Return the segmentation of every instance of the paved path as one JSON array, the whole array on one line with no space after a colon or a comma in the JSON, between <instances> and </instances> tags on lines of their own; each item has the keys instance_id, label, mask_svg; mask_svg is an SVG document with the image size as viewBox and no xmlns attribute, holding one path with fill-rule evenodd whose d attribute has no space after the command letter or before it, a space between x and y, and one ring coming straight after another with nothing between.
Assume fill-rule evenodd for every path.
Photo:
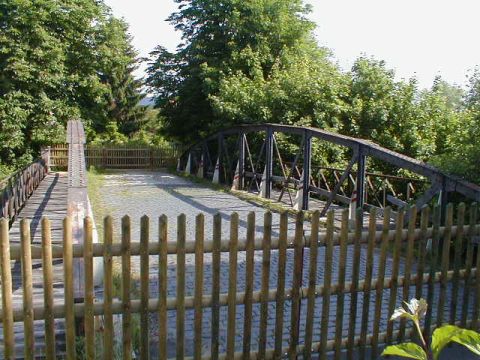
<instances>
[{"instance_id":1,"label":"paved path","mask_svg":"<svg viewBox=\"0 0 480 360\"><path fill-rule=\"evenodd\" d=\"M32 244L41 244L41 217L46 216L51 220L52 244L62 244L62 220L67 214L67 173L49 173L33 194L27 201L18 218L12 225L9 233L11 243L20 243L20 219L26 218L31 221ZM33 270L33 299L34 305L43 306L43 277L41 260L32 260ZM64 300L63 281L63 264L61 260L54 260L53 273L54 304L63 304ZM23 304L22 291L21 267L19 261L14 261L12 265L13 299L14 306L21 309ZM41 354L44 350L44 321L35 321L35 349L37 354ZM23 323L15 323L16 356L20 358L23 356ZM57 352L63 351L64 345L64 321L56 319ZM3 342L0 346L0 356L3 356ZM3 332L0 327L0 338L3 338Z\"/></svg>"},{"instance_id":2,"label":"paved path","mask_svg":"<svg viewBox=\"0 0 480 360\"><path fill-rule=\"evenodd\" d=\"M101 230L102 217L109 214L118 222L123 215L128 214L132 217L133 241L139 241L139 218L145 214L151 217L151 231L152 241L157 240L158 217L165 213L170 219L169 230L170 241L175 241L176 231L176 216L184 212L187 217L187 240L193 240L194 217L201 212L206 215L206 239L210 239L212 231L212 215L220 211L223 220L222 237L228 239L229 232L228 219L233 210L240 214L240 238L244 238L246 230L246 216L251 211L255 212L257 220L256 236L261 237L264 209L260 207L227 194L212 190L173 175L161 172L131 171L127 173L115 173L104 175L96 192L98 196L94 205L95 219ZM61 221L66 214L67 194L65 173L49 174L29 200L20 217L32 218L32 243L40 243L40 216L47 215L52 221L52 233L54 242L61 243ZM62 264L60 260L54 264L54 281L55 303L63 303L63 287ZM202 344L205 355L210 353L211 313L209 308L204 308L204 315ZM172 255L168 257L168 297L176 297L176 256ZM168 330L169 356L175 356L176 322L176 312L171 310L168 314ZM186 354L191 356L193 347L193 311L187 309L185 323L186 332L185 336ZM34 304L43 304L43 291L41 283L41 266L38 260L34 265ZM194 255L186 255L186 296L192 296L194 289ZM13 266L14 298L17 307L22 307L20 267L16 262ZM267 336L267 348L273 348L275 319L275 302L270 302L269 306ZM243 306L236 306L236 350L241 351L244 313ZM336 330L337 308L337 296L332 296L329 314L328 339L333 339ZM151 298L158 294L157 257L152 256L150 260L150 282ZM252 350L258 349L259 325L259 304L253 304ZM220 352L225 352L227 320L227 307L220 307ZM229 261L228 252L221 255L221 293L227 293ZM211 254L204 254L205 272L204 293L208 295L212 291ZM238 292L245 290L245 252L238 252ZM283 346L288 346L290 326L290 303L287 299L284 310ZM273 249L271 257L270 289L276 289L278 268L278 253ZM390 293L387 289L382 295L380 332L386 329L388 313L387 309ZM320 326L322 298L317 298L314 322L314 342L320 340ZM260 290L262 253L255 252L254 291ZM324 281L325 249L321 246L317 263L317 284L321 285ZM286 288L292 288L293 251L288 249L286 269ZM350 294L345 294L343 336L347 335L350 312ZM43 321L36 321L35 333L38 352L42 352L43 332ZM353 249L349 247L347 252L346 281L350 281L352 276ZM152 349L157 338L157 316L152 312L150 319ZM334 253L332 281L336 284L338 277L339 249L335 246ZM17 355L22 355L23 324L16 324L16 338L19 348ZM300 343L304 341L303 336L306 318L306 301L302 301L300 326L301 330ZM309 249L305 249L303 286L308 286ZM63 347L63 322L58 320L56 329L59 352ZM360 258L360 279L365 279L366 249L362 248ZM17 221L10 231L12 242L18 242L19 230ZM139 272L139 257L132 260L134 284ZM378 270L379 254L375 252L373 262L375 279ZM274 238L278 236L278 215L273 215ZM447 312L452 300L449 283L445 304ZM386 278L391 275L392 259L387 257ZM457 303L457 313L460 313L463 291L461 286ZM357 309L360 315L363 301L363 293L359 293ZM361 317L356 315L356 334L359 334ZM369 303L371 315L375 306L373 293ZM294 220L289 220L289 234L293 236ZM373 317L369 316L368 330L370 334L373 327ZM403 292L399 288L396 304L400 304ZM309 224L305 223L305 233L309 235ZM401 261L399 274L403 274L404 265ZM437 285L435 299L439 296ZM426 286L422 292L426 296ZM117 231L116 240L120 237ZM119 345L121 337L117 337Z\"/></svg>"},{"instance_id":3,"label":"paved path","mask_svg":"<svg viewBox=\"0 0 480 360\"><path fill-rule=\"evenodd\" d=\"M205 228L206 238L211 240L213 215L220 213L223 221L222 232L222 238L227 239L229 235L229 225L228 221L232 212L238 212L240 219L239 238L246 238L246 219L249 212L255 212L256 218L256 236L260 236L263 232L262 227L265 209L229 194L213 190L192 182L188 180L165 172L129 171L128 173L120 172L110 173L102 176L101 188L96 190L100 198L102 210L100 214L94 202L97 227L102 227L99 217L111 214L118 226L122 217L128 214L131 218L133 239L139 239L139 225L141 216L146 215L150 217L152 238L157 240L158 230L158 217L163 214L167 215L169 222L169 240L174 239L176 235L176 223L178 214L185 214L187 221L187 240L194 240L195 216L202 212L205 216ZM279 218L278 214L273 214L273 236L278 236ZM289 219L289 234L293 236L294 220ZM308 222L305 226L308 230Z\"/></svg>"},{"instance_id":4,"label":"paved path","mask_svg":"<svg viewBox=\"0 0 480 360\"><path fill-rule=\"evenodd\" d=\"M223 218L222 237L228 240L229 228L228 223L229 215L235 211L239 213L241 221L240 238L244 238L246 231L246 216L251 211L255 212L257 220L256 236L261 237L264 209L231 195L213 190L168 173L154 172L129 171L128 173L110 173L102 176L101 187L95 190L99 197L95 212L97 227L102 217L108 214L112 215L117 221L126 213L132 217L133 238L138 240L139 218L146 213L151 219L151 236L157 240L158 217L165 213L169 218L169 240L174 242L176 234L176 216L181 213L185 213L187 217L187 240L194 240L194 218L200 212L206 214L206 238L210 239L212 232L212 215L219 212ZM176 297L176 256L172 255L168 259L168 297ZM194 289L194 255L186 255L186 296L192 296ZM210 353L211 311L204 308L203 342L204 354ZM175 356L176 320L175 310L168 313L168 324L170 355ZM186 338L187 356L192 354L193 340L193 311L186 310ZM221 293L228 293L228 281L229 257L228 253L221 253ZM271 302L269 306L267 344L268 349L274 347L275 302ZM238 252L238 267L237 292L245 291L245 252ZM222 306L220 317L220 352L225 352L227 320L227 308ZM259 304L254 304L253 311L252 350L258 347L259 324ZM208 294L212 291L211 272L211 254L204 254L205 271L204 293ZM271 255L270 289L275 289L277 284L278 262L278 252L274 250ZM150 289L152 295L157 294L157 258L152 256L150 260ZM237 306L237 329L236 348L241 351L243 326L243 306ZM254 291L260 290L262 255L258 250L255 254ZM335 331L336 309L336 296L332 296L329 317L329 339L333 339ZM319 250L317 266L317 284L323 284L324 278L325 247ZM319 327L321 315L322 299L318 298L316 302L316 308L314 324L314 341L320 341ZM284 347L288 344L290 325L290 304L287 300L284 312ZM286 288L291 288L293 269L293 250L288 250ZM385 331L387 322L389 292L385 290L382 309L381 331ZM350 295L346 294L345 299L343 333L346 337L350 311ZM352 273L353 247L348 247L346 281L351 281ZM309 249L305 249L303 286L308 286ZM339 247L334 247L334 263L333 284L338 280ZM365 279L366 249L362 247L360 263L360 279ZM152 342L156 337L156 314L151 315ZM302 302L301 327L304 330L306 313L306 301ZM139 258L132 260L134 277L138 277L139 267ZM273 215L274 230L273 237L278 237L278 214ZM386 277L391 275L392 259L388 256ZM363 293L360 293L357 309L361 313ZM289 224L289 233L293 236L294 222L291 218ZM378 264L379 254L375 251L373 263ZM357 334L359 334L361 315L357 319ZM374 309L374 298L372 294L370 309ZM402 293L400 289L397 304L400 304ZM373 325L373 317L369 322L370 332ZM304 233L309 234L308 222ZM378 268L374 266L374 279ZM403 273L403 263L399 273ZM119 241L118 231L115 238ZM299 341L303 342L303 335Z\"/></svg>"}]
</instances>

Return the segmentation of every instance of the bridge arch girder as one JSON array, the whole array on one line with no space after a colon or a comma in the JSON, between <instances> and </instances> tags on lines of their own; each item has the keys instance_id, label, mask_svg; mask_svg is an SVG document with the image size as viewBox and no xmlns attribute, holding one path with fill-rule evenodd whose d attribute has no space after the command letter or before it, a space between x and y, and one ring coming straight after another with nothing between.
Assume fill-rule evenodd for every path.
<instances>
[{"instance_id":1,"label":"bridge arch girder","mask_svg":"<svg viewBox=\"0 0 480 360\"><path fill-rule=\"evenodd\" d=\"M302 209L308 210L309 193L314 190L321 193L323 189L318 189L310 183L310 172L309 165L311 161L311 140L316 138L326 142L351 149L353 154L349 164L332 191L328 194L327 204L321 213L325 213L332 201L339 198L338 189L349 175L354 165L357 165L357 177L356 181L359 199L364 199L365 191L365 159L368 157L380 160L396 167L406 169L427 179L432 184L415 202L418 208L426 204L434 197L441 193L442 202L446 204L446 194L450 192L459 193L473 201L480 202L480 187L457 177L445 173L429 164L385 148L370 141L351 137L316 128L274 124L256 124L240 125L218 131L210 135L188 148L182 156L181 169L185 169L186 161L189 155L201 148L201 152L205 157L209 156L207 143L212 142L218 142L219 168L224 166L224 157L229 155L225 150L225 137L238 136L238 163L240 167L240 184L244 183L246 175L243 167L248 161L248 143L245 144L247 134L254 133L265 133L265 138L260 157L264 156L265 170L265 179L268 190L276 177L270 172L274 154L273 145L275 140L274 135L280 133L302 136L301 150L307 158L303 160L307 174L303 179L303 200ZM363 208L364 203L360 200L356 205ZM258 174L253 170L253 178L257 178ZM210 164L214 165L215 160L210 158ZM269 190L265 195L270 198ZM228 166L231 170L230 160Z\"/></svg>"}]
</instances>

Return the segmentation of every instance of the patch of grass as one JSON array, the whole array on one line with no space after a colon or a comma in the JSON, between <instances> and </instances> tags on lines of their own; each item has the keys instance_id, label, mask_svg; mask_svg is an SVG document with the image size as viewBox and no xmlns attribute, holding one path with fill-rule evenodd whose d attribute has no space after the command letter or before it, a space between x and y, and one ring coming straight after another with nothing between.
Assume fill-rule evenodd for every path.
<instances>
[{"instance_id":1,"label":"patch of grass","mask_svg":"<svg viewBox=\"0 0 480 360\"><path fill-rule=\"evenodd\" d=\"M87 173L87 190L89 199L91 204L98 235L99 241L103 242L104 229L103 228L104 218L108 215L113 214L113 209L108 205L107 205L103 199L102 190L106 182L105 176L114 173L113 171L91 166ZM118 232L114 230L114 234L113 242L118 242Z\"/></svg>"}]
</instances>

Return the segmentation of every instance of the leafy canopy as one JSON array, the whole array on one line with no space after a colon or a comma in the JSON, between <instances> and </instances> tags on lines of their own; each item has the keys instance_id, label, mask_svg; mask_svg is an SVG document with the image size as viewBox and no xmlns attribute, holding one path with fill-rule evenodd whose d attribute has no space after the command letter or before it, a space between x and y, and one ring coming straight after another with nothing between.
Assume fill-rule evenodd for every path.
<instances>
[{"instance_id":1,"label":"leafy canopy","mask_svg":"<svg viewBox=\"0 0 480 360\"><path fill-rule=\"evenodd\" d=\"M147 83L157 96L156 103L165 119L164 131L168 135L187 142L201 135L224 126L224 110L228 105L231 87L236 85L228 80L251 81L250 86L262 86L261 81L269 81L284 67L288 60L293 64L313 48L318 49L312 35L314 24L305 18L310 9L299 0L230 0L219 2L208 0L177 0L179 11L171 15L169 20L182 34L183 42L176 53L170 53L159 45L151 55L153 59L149 62ZM245 108L228 112L232 122L245 121ZM255 117L255 121L263 121L254 114L249 114ZM313 51L311 56L320 52Z\"/></svg>"},{"instance_id":2,"label":"leafy canopy","mask_svg":"<svg viewBox=\"0 0 480 360\"><path fill-rule=\"evenodd\" d=\"M121 20L115 19L102 1L86 0L9 0L0 3L0 167L7 168L29 161L42 145L64 140L64 132L66 121L71 118L79 117L84 120L90 133L105 131L108 123L113 120L126 130L133 120L141 115L137 107L139 96L139 83L133 79L132 72L136 65L136 54L131 46L126 24Z\"/></svg>"}]
</instances>

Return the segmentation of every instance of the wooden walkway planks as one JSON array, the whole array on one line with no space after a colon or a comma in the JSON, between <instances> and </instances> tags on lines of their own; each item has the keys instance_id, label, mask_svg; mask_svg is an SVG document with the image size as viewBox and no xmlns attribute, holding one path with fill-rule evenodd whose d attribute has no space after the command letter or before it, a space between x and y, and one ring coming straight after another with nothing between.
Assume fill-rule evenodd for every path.
<instances>
[{"instance_id":1,"label":"wooden walkway planks","mask_svg":"<svg viewBox=\"0 0 480 360\"><path fill-rule=\"evenodd\" d=\"M30 220L31 240L32 244L42 244L41 220L43 216L47 216L51 221L52 244L62 244L62 220L67 214L67 193L68 177L66 172L48 174L26 203L17 220L13 223L9 233L11 245L20 243L20 219L25 218ZM43 305L43 272L41 260L32 260L33 300L33 305ZM64 299L63 280L63 267L62 261L57 259L53 263L53 296L55 304L63 304ZM12 268L13 302L14 308L22 308L22 283L20 262L12 261ZM45 341L44 320L34 321L35 347L36 355L43 354ZM14 324L16 350L15 354L16 358L23 358L24 332L23 323L19 322ZM55 320L55 327L57 350L57 355L63 353L64 343L64 320ZM3 358L3 343L0 343L0 358ZM3 328L0 323L0 338L3 338Z\"/></svg>"},{"instance_id":2,"label":"wooden walkway planks","mask_svg":"<svg viewBox=\"0 0 480 360\"><path fill-rule=\"evenodd\" d=\"M41 244L41 218L46 215L52 223L52 240L53 244L62 242L62 222L67 213L67 172L57 172L48 174L33 194L27 201L20 213L19 219L13 223L9 233L11 243L20 243L20 218L28 218L31 222L31 229L32 243Z\"/></svg>"}]
</instances>

